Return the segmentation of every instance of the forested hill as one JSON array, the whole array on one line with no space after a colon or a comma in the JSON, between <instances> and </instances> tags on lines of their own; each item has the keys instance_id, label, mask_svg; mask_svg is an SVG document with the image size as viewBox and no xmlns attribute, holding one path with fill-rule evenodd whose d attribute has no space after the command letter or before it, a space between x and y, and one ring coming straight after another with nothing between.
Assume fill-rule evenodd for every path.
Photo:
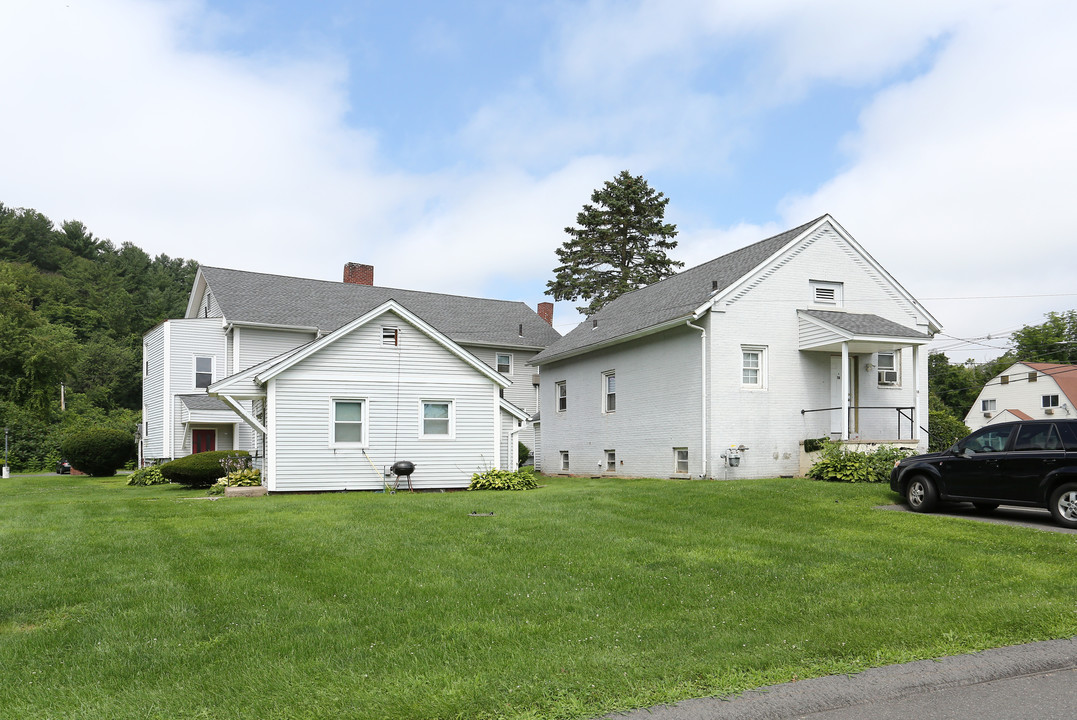
<instances>
[{"instance_id":1,"label":"forested hill","mask_svg":"<svg viewBox=\"0 0 1077 720\"><path fill-rule=\"evenodd\" d=\"M15 449L9 462L15 470L49 462L64 430L95 423L134 430L141 405L141 336L163 319L182 316L197 268L196 262L159 254L155 259L130 242L116 248L110 241L97 238L79 221L65 221L59 226L35 210L9 208L0 203L0 424L9 429ZM65 385L66 411L61 411L61 384Z\"/></svg>"}]
</instances>

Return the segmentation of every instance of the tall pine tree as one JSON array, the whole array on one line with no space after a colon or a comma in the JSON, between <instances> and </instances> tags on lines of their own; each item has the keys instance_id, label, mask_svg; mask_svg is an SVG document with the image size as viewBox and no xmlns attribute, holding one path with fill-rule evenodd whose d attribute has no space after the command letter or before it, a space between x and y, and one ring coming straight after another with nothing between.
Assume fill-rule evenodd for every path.
<instances>
[{"instance_id":1,"label":"tall pine tree","mask_svg":"<svg viewBox=\"0 0 1077 720\"><path fill-rule=\"evenodd\" d=\"M642 176L632 176L626 169L591 195L592 204L585 204L576 219L577 226L564 228L569 237L556 252L561 263L555 270L555 279L548 282L546 294L557 300L586 300L589 304L577 308L581 313L593 314L606 304L626 292L646 286L674 274L684 263L668 258L665 252L676 247L676 225L664 223L665 208L669 201L663 193L653 190Z\"/></svg>"}]
</instances>

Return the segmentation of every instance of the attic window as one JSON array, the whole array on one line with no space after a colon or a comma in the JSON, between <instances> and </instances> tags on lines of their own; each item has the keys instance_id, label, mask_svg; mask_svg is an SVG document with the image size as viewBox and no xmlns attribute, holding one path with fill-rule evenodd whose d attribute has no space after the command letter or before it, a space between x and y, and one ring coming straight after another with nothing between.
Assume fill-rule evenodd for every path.
<instances>
[{"instance_id":1,"label":"attic window","mask_svg":"<svg viewBox=\"0 0 1077 720\"><path fill-rule=\"evenodd\" d=\"M597 319L592 319L592 329L597 329L598 325L598 319L596 318Z\"/></svg>"},{"instance_id":2,"label":"attic window","mask_svg":"<svg viewBox=\"0 0 1077 720\"><path fill-rule=\"evenodd\" d=\"M712 280L712 291L718 289L718 281L716 280Z\"/></svg>"},{"instance_id":3,"label":"attic window","mask_svg":"<svg viewBox=\"0 0 1077 720\"><path fill-rule=\"evenodd\" d=\"M1007 375L1002 375L1000 378L1000 384L1005 385L1009 384L1009 376Z\"/></svg>"},{"instance_id":4,"label":"attic window","mask_svg":"<svg viewBox=\"0 0 1077 720\"><path fill-rule=\"evenodd\" d=\"M1028 382L1036 382L1037 380L1037 372L1033 371L1028 373Z\"/></svg>"},{"instance_id":5,"label":"attic window","mask_svg":"<svg viewBox=\"0 0 1077 720\"><path fill-rule=\"evenodd\" d=\"M812 293L812 303L819 305L827 305L841 307L843 304L843 287L842 283L818 281L810 281L810 285Z\"/></svg>"},{"instance_id":6,"label":"attic window","mask_svg":"<svg viewBox=\"0 0 1077 720\"><path fill-rule=\"evenodd\" d=\"M395 327L382 327L382 344L388 346L398 346L399 342L399 330Z\"/></svg>"}]
</instances>

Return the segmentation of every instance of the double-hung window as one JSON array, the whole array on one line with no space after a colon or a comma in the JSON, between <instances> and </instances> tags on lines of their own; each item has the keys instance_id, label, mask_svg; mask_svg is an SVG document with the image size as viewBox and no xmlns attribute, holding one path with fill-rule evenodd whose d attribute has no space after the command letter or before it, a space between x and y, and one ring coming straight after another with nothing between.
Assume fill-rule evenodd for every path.
<instances>
[{"instance_id":1,"label":"double-hung window","mask_svg":"<svg viewBox=\"0 0 1077 720\"><path fill-rule=\"evenodd\" d=\"M453 402L449 400L422 400L421 405L422 417L421 438L452 438L454 430Z\"/></svg>"},{"instance_id":2,"label":"double-hung window","mask_svg":"<svg viewBox=\"0 0 1077 720\"><path fill-rule=\"evenodd\" d=\"M556 412L565 412L567 409L567 385L566 381L560 381L555 383L555 394Z\"/></svg>"},{"instance_id":3,"label":"double-hung window","mask_svg":"<svg viewBox=\"0 0 1077 720\"><path fill-rule=\"evenodd\" d=\"M498 353L496 356L496 370L500 373L506 375L511 375L512 369L512 354L506 353Z\"/></svg>"},{"instance_id":4,"label":"double-hung window","mask_svg":"<svg viewBox=\"0 0 1077 720\"><path fill-rule=\"evenodd\" d=\"M995 412L997 404L995 399L985 399L981 401L981 410L984 412Z\"/></svg>"},{"instance_id":5,"label":"double-hung window","mask_svg":"<svg viewBox=\"0 0 1077 720\"><path fill-rule=\"evenodd\" d=\"M1054 394L1052 395L1043 395L1041 400L1043 408L1054 408L1059 406L1059 395Z\"/></svg>"},{"instance_id":6,"label":"double-hung window","mask_svg":"<svg viewBox=\"0 0 1077 720\"><path fill-rule=\"evenodd\" d=\"M900 381L899 370L899 353L895 351L893 352L879 352L877 355L878 385L883 387L890 386L898 386Z\"/></svg>"},{"instance_id":7,"label":"double-hung window","mask_svg":"<svg viewBox=\"0 0 1077 720\"><path fill-rule=\"evenodd\" d=\"M603 402L603 413L612 413L616 411L616 375L615 371L605 371L602 376Z\"/></svg>"},{"instance_id":8,"label":"double-hung window","mask_svg":"<svg viewBox=\"0 0 1077 720\"><path fill-rule=\"evenodd\" d=\"M334 399L332 403L332 446L362 446L366 444L366 401L359 399Z\"/></svg>"},{"instance_id":9,"label":"double-hung window","mask_svg":"<svg viewBox=\"0 0 1077 720\"><path fill-rule=\"evenodd\" d=\"M766 348L761 346L742 346L742 387L754 389L766 389Z\"/></svg>"},{"instance_id":10,"label":"double-hung window","mask_svg":"<svg viewBox=\"0 0 1077 720\"><path fill-rule=\"evenodd\" d=\"M194 360L195 370L195 388L207 388L213 383L214 358L211 356L196 356Z\"/></svg>"},{"instance_id":11,"label":"double-hung window","mask_svg":"<svg viewBox=\"0 0 1077 720\"><path fill-rule=\"evenodd\" d=\"M569 451L562 450L560 451L561 465L561 472L569 472L570 466Z\"/></svg>"}]
</instances>

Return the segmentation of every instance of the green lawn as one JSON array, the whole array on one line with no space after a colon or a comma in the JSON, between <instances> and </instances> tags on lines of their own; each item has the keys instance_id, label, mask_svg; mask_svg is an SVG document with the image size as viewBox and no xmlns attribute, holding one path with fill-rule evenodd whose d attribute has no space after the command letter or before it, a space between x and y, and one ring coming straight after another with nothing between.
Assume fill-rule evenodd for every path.
<instances>
[{"instance_id":1,"label":"green lawn","mask_svg":"<svg viewBox=\"0 0 1077 720\"><path fill-rule=\"evenodd\" d=\"M729 693L769 683L1077 634L1077 540L1070 535L872 509L896 498L884 487L787 480L721 482L549 479L540 490L519 493L385 494L354 493L211 500L177 487L130 488L123 480L62 477L12 478L0 485L0 718L579 718L696 696Z\"/></svg>"}]
</instances>

